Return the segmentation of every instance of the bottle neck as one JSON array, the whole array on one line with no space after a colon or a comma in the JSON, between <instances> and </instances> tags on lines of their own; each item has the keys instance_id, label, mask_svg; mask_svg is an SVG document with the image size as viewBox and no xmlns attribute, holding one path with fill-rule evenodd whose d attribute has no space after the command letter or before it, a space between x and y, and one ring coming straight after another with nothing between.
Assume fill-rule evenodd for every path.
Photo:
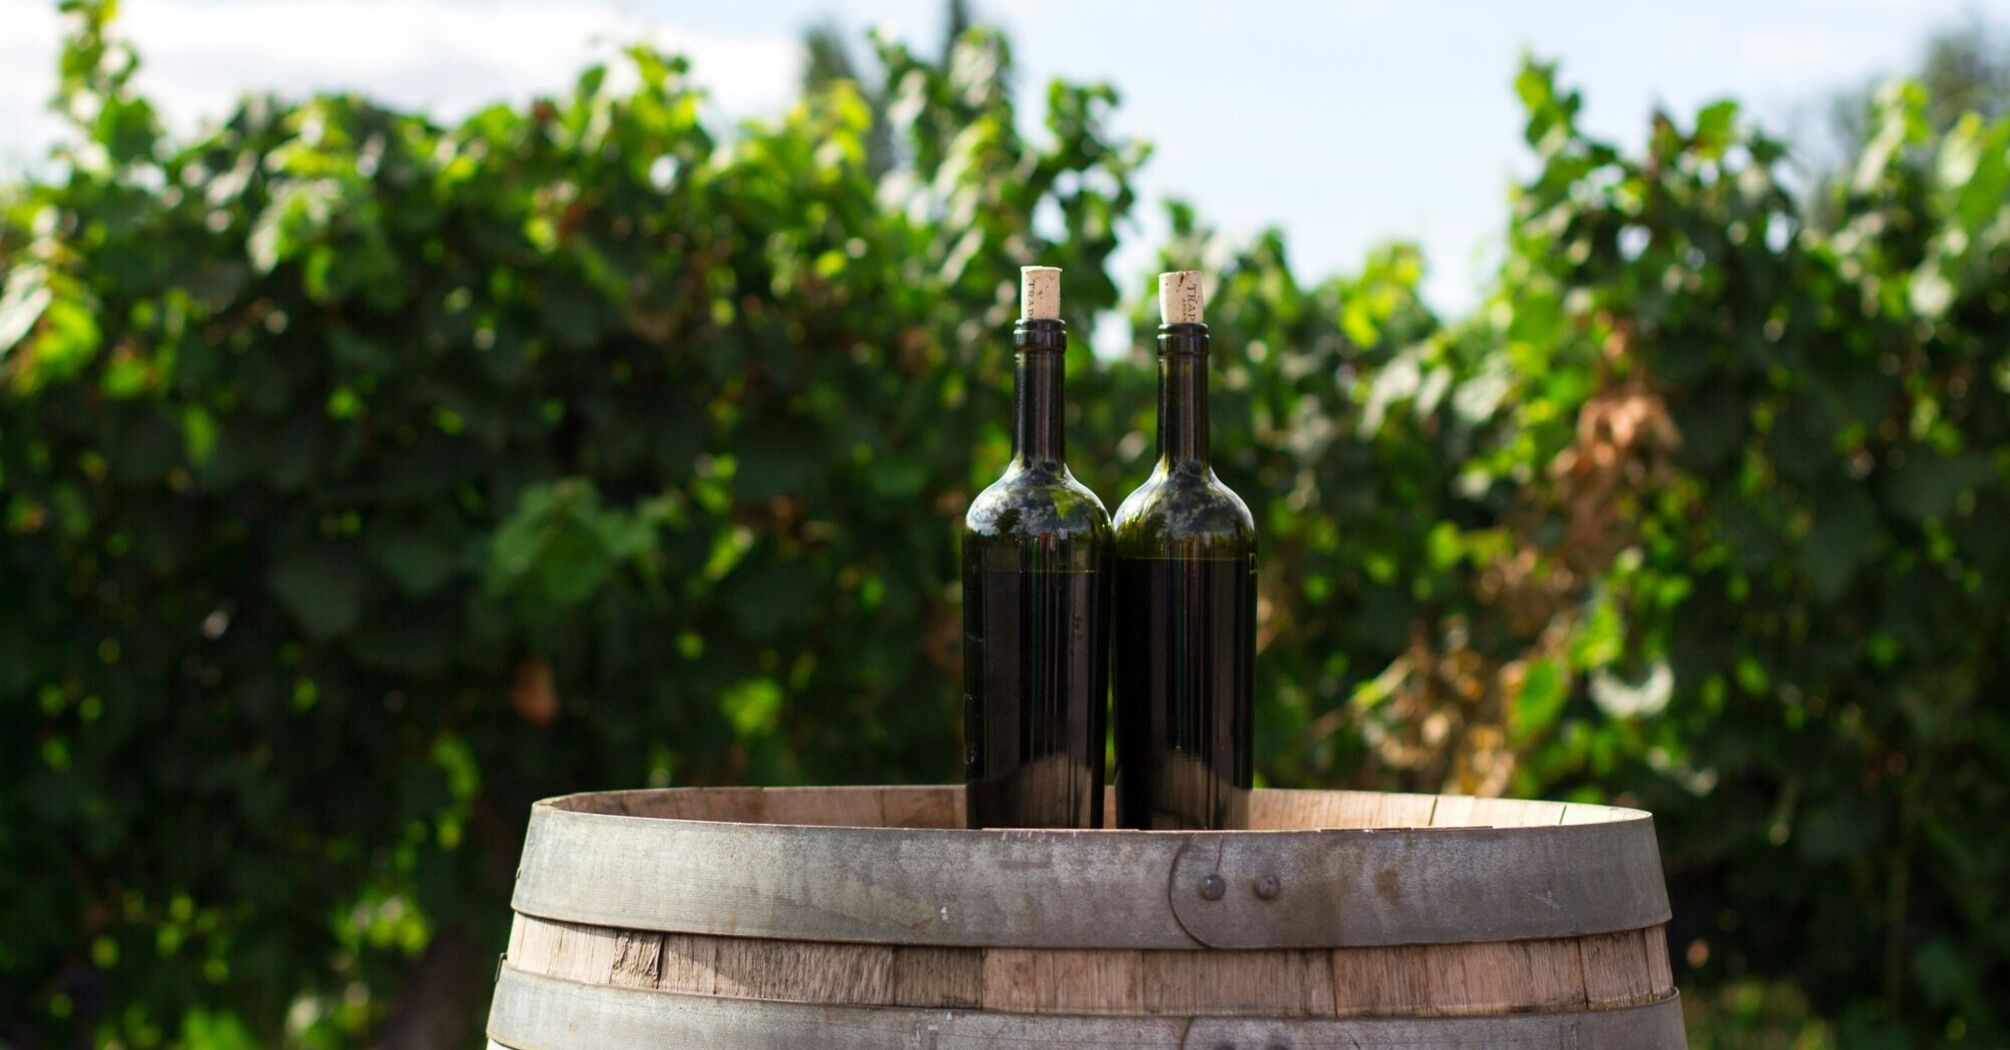
<instances>
[{"instance_id":1,"label":"bottle neck","mask_svg":"<svg viewBox=\"0 0 2010 1050\"><path fill-rule=\"evenodd\" d=\"M1169 470L1207 469L1209 452L1208 381L1208 338L1206 326L1198 324L1161 325L1159 337L1160 374L1158 410L1158 450L1161 464Z\"/></svg>"},{"instance_id":2,"label":"bottle neck","mask_svg":"<svg viewBox=\"0 0 2010 1050\"><path fill-rule=\"evenodd\" d=\"M1064 413L1065 351L1065 324L1055 320L1021 321L1015 329L1015 422L1013 442L1013 461L1026 465L1059 466L1065 459Z\"/></svg>"}]
</instances>

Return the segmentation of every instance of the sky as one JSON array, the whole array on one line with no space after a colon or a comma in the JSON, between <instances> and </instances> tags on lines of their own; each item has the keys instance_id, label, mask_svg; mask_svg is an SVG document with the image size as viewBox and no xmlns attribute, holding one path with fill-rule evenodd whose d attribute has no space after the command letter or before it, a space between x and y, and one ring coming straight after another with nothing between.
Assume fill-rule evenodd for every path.
<instances>
[{"instance_id":1,"label":"sky","mask_svg":"<svg viewBox=\"0 0 2010 1050\"><path fill-rule=\"evenodd\" d=\"M1113 130L1154 142L1155 154L1140 178L1140 226L1117 263L1120 278L1143 291L1167 196L1193 201L1206 219L1234 236L1281 226L1301 280L1354 270L1372 245L1397 238L1424 245L1427 299L1449 313L1472 306L1484 285L1507 213L1507 186L1530 166L1511 82L1523 51L1560 63L1564 81L1585 91L1585 123L1595 133L1637 146L1656 105L1682 114L1721 97L1739 98L1761 122L1781 133L1807 129L1830 92L1912 67L1930 31L1973 15L2010 25L2010 0L1513 0L1354 0L1300 3L1163 0L1147 5L1100 0L973 0L978 17L1008 30L1021 71L1022 118L1037 122L1039 89L1052 77L1113 83L1123 95ZM489 102L562 89L582 65L635 38L687 53L721 121L777 112L795 96L804 26L830 18L862 42L865 29L878 26L932 49L942 37L943 0L486 0L125 0L119 24L144 59L140 83L180 127L223 114L242 91L357 89L450 119ZM40 111L52 87L60 23L52 0L0 0L0 169L16 170L42 156L61 128Z\"/></svg>"}]
</instances>

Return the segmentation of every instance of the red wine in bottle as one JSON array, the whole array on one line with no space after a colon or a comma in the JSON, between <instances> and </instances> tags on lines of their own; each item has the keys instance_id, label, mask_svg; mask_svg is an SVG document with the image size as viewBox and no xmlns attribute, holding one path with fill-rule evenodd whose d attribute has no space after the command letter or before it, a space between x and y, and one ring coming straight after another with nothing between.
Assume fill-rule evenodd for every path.
<instances>
[{"instance_id":1,"label":"red wine in bottle","mask_svg":"<svg viewBox=\"0 0 2010 1050\"><path fill-rule=\"evenodd\" d=\"M976 497L966 515L963 536L966 826L973 827L1091 828L1102 827L1108 673L1109 517L1097 497L1073 478L1065 464L1063 419L1066 328L1058 313L1058 269L1029 266L1022 271L1022 316L1012 335L1016 358L1016 414L1012 460L1001 477Z\"/></svg>"},{"instance_id":2,"label":"red wine in bottle","mask_svg":"<svg viewBox=\"0 0 2010 1050\"><path fill-rule=\"evenodd\" d=\"M1249 792L1253 782L1252 738L1257 540L1252 517L1242 500L1216 478L1208 459L1207 361L1209 344L1197 271L1161 274L1160 285L1158 461L1151 477L1121 504L1114 525L1114 684L1118 827L1151 829L1217 829L1247 827Z\"/></svg>"}]
</instances>

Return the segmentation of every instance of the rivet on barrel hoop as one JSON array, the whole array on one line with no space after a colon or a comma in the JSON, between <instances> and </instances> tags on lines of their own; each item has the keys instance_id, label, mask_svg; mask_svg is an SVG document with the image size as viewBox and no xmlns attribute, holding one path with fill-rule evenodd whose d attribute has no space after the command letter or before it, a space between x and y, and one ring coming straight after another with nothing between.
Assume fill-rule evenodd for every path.
<instances>
[{"instance_id":1,"label":"rivet on barrel hoop","mask_svg":"<svg viewBox=\"0 0 2010 1050\"><path fill-rule=\"evenodd\" d=\"M1254 881L1253 891L1258 898L1266 901L1275 899L1281 892L1281 881L1276 875L1265 875Z\"/></svg>"},{"instance_id":2,"label":"rivet on barrel hoop","mask_svg":"<svg viewBox=\"0 0 2010 1050\"><path fill-rule=\"evenodd\" d=\"M1226 893L1226 881L1218 874L1209 874L1201 880L1198 891L1200 896L1206 901L1219 901Z\"/></svg>"}]
</instances>

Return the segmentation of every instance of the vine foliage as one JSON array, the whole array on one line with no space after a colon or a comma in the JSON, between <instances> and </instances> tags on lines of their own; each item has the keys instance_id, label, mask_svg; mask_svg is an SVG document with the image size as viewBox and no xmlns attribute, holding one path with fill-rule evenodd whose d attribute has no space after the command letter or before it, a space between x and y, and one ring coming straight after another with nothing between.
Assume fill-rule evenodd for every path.
<instances>
[{"instance_id":1,"label":"vine foliage","mask_svg":"<svg viewBox=\"0 0 2010 1050\"><path fill-rule=\"evenodd\" d=\"M881 85L823 84L783 116L719 131L679 58L635 47L558 95L444 124L356 97L254 98L193 137L164 132L100 3L73 0L57 102L76 130L48 168L0 189L0 573L0 1045L349 1046L408 1021L417 988L473 1017L504 920L521 820L533 798L596 786L953 780L958 764L956 517L1008 454L1011 297L1021 262L1064 266L1075 332L1118 309L1146 322L1148 282L1108 274L1148 150L1109 131L1113 90L1055 82L1024 117L1005 38L973 28L940 63L878 40ZM1529 63L1517 83L1537 172L1516 189L1502 270L1473 315L1445 321L1419 299L1420 256L1390 245L1344 276L1301 280L1278 232L1233 242L1175 203L1163 265L1212 270L1217 468L1255 510L1263 537L1258 756L1267 783L1616 798L1657 811L1677 902L1676 950L1692 989L1749 976L1790 979L1852 1045L2001 1040L2010 1032L2010 846L1990 830L2010 804L2010 719L1999 700L2009 639L2010 125L1970 119L1936 136L1914 86L1882 95L1871 142L1815 229L1784 150L1725 103L1656 122L1637 155L1586 135L1552 69ZM1144 339L1125 356L1071 361L1071 462L1104 495L1125 492L1149 467L1153 369Z\"/></svg>"}]
</instances>

